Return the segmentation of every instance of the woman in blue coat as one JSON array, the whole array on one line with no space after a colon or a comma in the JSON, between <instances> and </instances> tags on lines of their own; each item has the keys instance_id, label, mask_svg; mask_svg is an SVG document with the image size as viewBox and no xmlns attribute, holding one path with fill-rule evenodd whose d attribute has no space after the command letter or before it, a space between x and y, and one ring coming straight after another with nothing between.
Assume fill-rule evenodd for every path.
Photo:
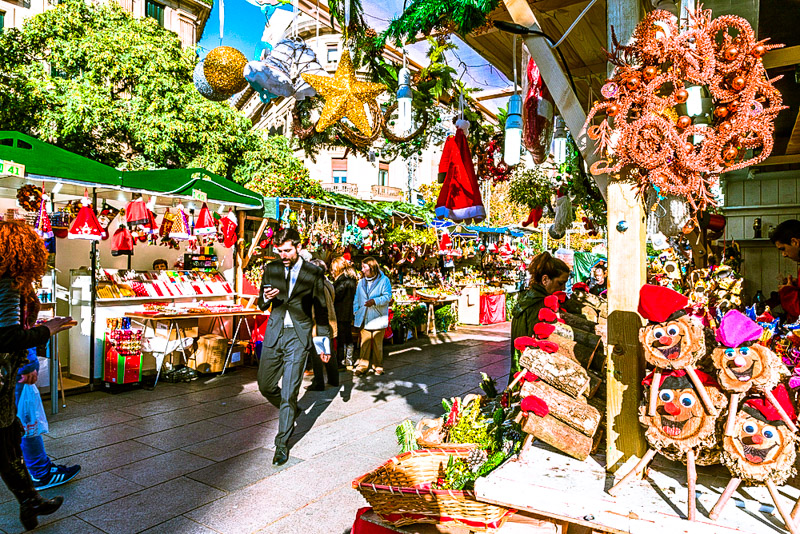
<instances>
[{"instance_id":1,"label":"woman in blue coat","mask_svg":"<svg viewBox=\"0 0 800 534\"><path fill-rule=\"evenodd\" d=\"M376 375L383 375L383 339L385 330L389 323L389 306L392 299L392 290L390 280L381 271L376 260L372 257L368 257L363 260L361 270L364 276L357 285L354 303L354 325L360 329L360 358L353 373L357 376L361 376L368 372L371 364Z\"/></svg>"}]
</instances>

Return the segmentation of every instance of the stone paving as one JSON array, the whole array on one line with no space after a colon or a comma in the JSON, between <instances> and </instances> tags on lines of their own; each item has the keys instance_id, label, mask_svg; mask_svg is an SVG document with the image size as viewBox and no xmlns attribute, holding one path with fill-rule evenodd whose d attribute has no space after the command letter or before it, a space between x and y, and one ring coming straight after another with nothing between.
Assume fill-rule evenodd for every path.
<instances>
[{"instance_id":1,"label":"stone paving","mask_svg":"<svg viewBox=\"0 0 800 534\"><path fill-rule=\"evenodd\" d=\"M153 390L136 390L115 394L99 391L67 397L67 407L50 416L50 433L45 438L47 452L60 464L82 464L80 476L65 486L43 491L46 496L64 495L65 503L56 514L43 517L38 532L65 534L130 534L138 532L172 534L248 533L281 534L348 534L357 509L367 503L351 486L352 480L374 468L398 452L395 435L396 425L404 420L441 415L441 398L477 391L481 370L496 378L500 387L507 383L510 323L488 327L460 328L457 332L386 347L385 375L352 380L351 373L341 373L342 386L311 393L303 389L299 403L303 413L299 416L288 463L278 468L271 466L278 413L258 392L255 367L241 368L220 377L203 378L184 384L161 383ZM3 485L0 491L0 533L21 533L17 503Z\"/></svg>"}]
</instances>

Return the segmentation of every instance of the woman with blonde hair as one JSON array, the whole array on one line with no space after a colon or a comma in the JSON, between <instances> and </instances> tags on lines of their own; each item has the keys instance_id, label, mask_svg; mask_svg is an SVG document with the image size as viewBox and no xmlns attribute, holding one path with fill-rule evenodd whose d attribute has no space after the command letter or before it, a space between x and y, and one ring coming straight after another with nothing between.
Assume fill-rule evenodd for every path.
<instances>
[{"instance_id":1,"label":"woman with blonde hair","mask_svg":"<svg viewBox=\"0 0 800 534\"><path fill-rule=\"evenodd\" d=\"M20 521L27 531L39 525L37 516L52 514L62 505L63 498L44 499L36 490L24 462L21 447L21 441L24 434L22 425L16 415L15 402L15 385L18 368L27 363L27 350L47 343L52 336L71 327L72 318L55 318L34 327L39 310L39 303L33 287L34 282L40 280L45 273L48 255L44 242L24 221L1 221L0 226L0 476L20 504Z\"/></svg>"},{"instance_id":2,"label":"woman with blonde hair","mask_svg":"<svg viewBox=\"0 0 800 534\"><path fill-rule=\"evenodd\" d=\"M336 256L331 261L331 275L335 291L334 305L337 321L337 360L340 366L350 367L354 364L353 359L354 343L352 334L354 301L358 279L358 275L350 262L342 256Z\"/></svg>"},{"instance_id":3,"label":"woman with blonde hair","mask_svg":"<svg viewBox=\"0 0 800 534\"><path fill-rule=\"evenodd\" d=\"M354 303L354 325L361 328L360 341L360 358L355 371L355 376L362 376L368 371L371 364L376 375L383 375L383 341L384 333L389 323L389 307L392 297L392 290L390 281L381 271L377 261L372 257L367 257L362 262L361 270L364 277L357 285Z\"/></svg>"}]
</instances>

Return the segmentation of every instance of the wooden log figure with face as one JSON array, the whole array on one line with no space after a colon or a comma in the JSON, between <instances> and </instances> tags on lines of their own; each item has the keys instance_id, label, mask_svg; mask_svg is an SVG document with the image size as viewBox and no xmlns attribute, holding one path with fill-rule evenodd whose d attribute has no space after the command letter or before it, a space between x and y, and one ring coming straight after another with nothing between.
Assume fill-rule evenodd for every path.
<instances>
[{"instance_id":1,"label":"wooden log figure with face","mask_svg":"<svg viewBox=\"0 0 800 534\"><path fill-rule=\"evenodd\" d=\"M797 531L790 513L780 500L777 487L796 474L794 467L797 436L784 422L781 414L773 402L764 397L748 397L736 414L733 433L723 438L722 462L731 472L732 478L709 515L713 519L718 518L727 501L742 481L749 485L766 485L788 530L793 533ZM769 392L771 397L793 421L795 415L794 409L784 386L781 384Z\"/></svg>"},{"instance_id":2,"label":"wooden log figure with face","mask_svg":"<svg viewBox=\"0 0 800 534\"><path fill-rule=\"evenodd\" d=\"M696 465L708 465L717 461L718 443L715 430L717 417L708 413L704 408L695 382L685 370L671 370L661 373L653 372L644 379L643 385L658 391L654 405L644 404L639 408L640 421L646 428L645 435L650 448L637 465L613 486L608 492L614 496L619 488L630 479L642 476L649 462L659 453L673 460L686 462L687 468L688 496L688 519L694 521L696 513ZM717 409L723 409L728 401L713 377L701 371L695 371L695 376L709 402Z\"/></svg>"},{"instance_id":3,"label":"wooden log figure with face","mask_svg":"<svg viewBox=\"0 0 800 534\"><path fill-rule=\"evenodd\" d=\"M713 351L712 358L721 387L730 393L730 405L728 418L725 429L726 436L733 436L734 424L740 396L753 389L763 392L767 401L771 402L779 415L793 433L797 430L794 423L783 410L780 404L772 398L771 392L778 384L780 377L780 370L784 366L779 357L766 347L756 343L763 333L762 327L737 310L731 310L722 319L716 333L716 339L721 345Z\"/></svg>"},{"instance_id":4,"label":"wooden log figure with face","mask_svg":"<svg viewBox=\"0 0 800 534\"><path fill-rule=\"evenodd\" d=\"M701 385L694 368L695 363L705 352L705 342L702 325L695 319L685 313L685 309L688 305L687 297L669 288L652 285L645 285L641 288L638 312L650 323L640 329L639 338L643 348L645 360L655 367L656 384L660 383L659 376L662 370L683 370L695 386L702 402L709 414L717 416L712 402ZM649 415L654 417L658 394L658 388L651 388L649 407Z\"/></svg>"}]
</instances>

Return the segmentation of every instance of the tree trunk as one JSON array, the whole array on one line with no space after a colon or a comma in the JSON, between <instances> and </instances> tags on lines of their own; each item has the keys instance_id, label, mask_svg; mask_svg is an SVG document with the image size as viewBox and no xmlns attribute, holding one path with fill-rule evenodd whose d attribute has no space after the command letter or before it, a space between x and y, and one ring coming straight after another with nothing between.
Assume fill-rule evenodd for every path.
<instances>
[{"instance_id":1,"label":"tree trunk","mask_svg":"<svg viewBox=\"0 0 800 534\"><path fill-rule=\"evenodd\" d=\"M575 361L558 353L547 353L538 349L526 348L520 358L520 365L533 373L552 386L573 397L577 397L583 394L589 386L590 381L586 370Z\"/></svg>"},{"instance_id":2,"label":"tree trunk","mask_svg":"<svg viewBox=\"0 0 800 534\"><path fill-rule=\"evenodd\" d=\"M534 395L545 401L550 410L550 415L586 435L592 437L596 431L601 419L601 415L599 411L588 404L583 397L576 399L565 394L540 380L533 382L527 382L523 385L520 393L522 397Z\"/></svg>"},{"instance_id":3,"label":"tree trunk","mask_svg":"<svg viewBox=\"0 0 800 534\"><path fill-rule=\"evenodd\" d=\"M604 350L602 344L596 350L594 345L591 346L568 339L554 333L546 339L559 345L558 354L579 363L585 368L590 361L598 360L594 366L599 368L604 357ZM594 357L591 356L594 351Z\"/></svg>"},{"instance_id":4,"label":"tree trunk","mask_svg":"<svg viewBox=\"0 0 800 534\"><path fill-rule=\"evenodd\" d=\"M587 332L594 332L597 322L588 319L584 316L571 313L565 310L561 310L559 313L560 317L565 321L565 324L571 327L583 330Z\"/></svg>"},{"instance_id":5,"label":"tree trunk","mask_svg":"<svg viewBox=\"0 0 800 534\"><path fill-rule=\"evenodd\" d=\"M543 417L530 413L524 423L522 430L570 456L582 461L589 457L593 444L592 438L581 433L550 415Z\"/></svg>"},{"instance_id":6,"label":"tree trunk","mask_svg":"<svg viewBox=\"0 0 800 534\"><path fill-rule=\"evenodd\" d=\"M589 331L567 325L569 324L556 323L554 334L555 334L582 344L593 347L597 346L597 342L603 342L602 337L594 333L594 327Z\"/></svg>"}]
</instances>

